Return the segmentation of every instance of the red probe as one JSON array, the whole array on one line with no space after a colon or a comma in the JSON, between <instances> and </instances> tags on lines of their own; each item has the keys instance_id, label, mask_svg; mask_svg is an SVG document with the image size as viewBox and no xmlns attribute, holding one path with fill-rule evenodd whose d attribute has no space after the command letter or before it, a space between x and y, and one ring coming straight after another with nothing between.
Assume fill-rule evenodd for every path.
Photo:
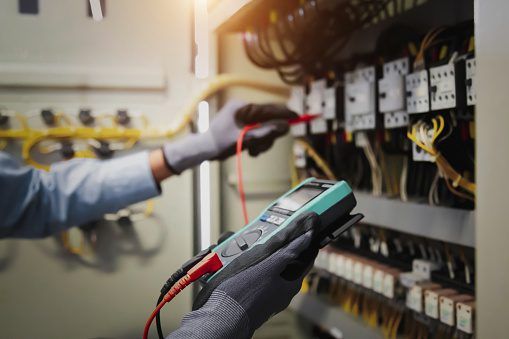
<instances>
[{"instance_id":1,"label":"red probe","mask_svg":"<svg viewBox=\"0 0 509 339\"><path fill-rule=\"evenodd\" d=\"M243 185L242 156L242 149L243 141L247 132L250 130L257 128L261 126L261 124L252 124L244 127L241 131L237 140L236 149L236 165L237 169L238 191L241 204L244 221L244 225L247 225L249 221L246 204L245 193ZM294 125L308 122L320 116L320 115L305 114L296 118L288 120L289 125Z\"/></svg>"},{"instance_id":2,"label":"red probe","mask_svg":"<svg viewBox=\"0 0 509 339\"><path fill-rule=\"evenodd\" d=\"M159 303L148 319L144 328L143 339L147 339L151 324L158 313L166 303L170 302L177 295L186 287L206 274L217 272L223 265L217 253L211 252L206 256L197 264L190 269L185 276L172 286L168 293L164 296L163 300Z\"/></svg>"}]
</instances>

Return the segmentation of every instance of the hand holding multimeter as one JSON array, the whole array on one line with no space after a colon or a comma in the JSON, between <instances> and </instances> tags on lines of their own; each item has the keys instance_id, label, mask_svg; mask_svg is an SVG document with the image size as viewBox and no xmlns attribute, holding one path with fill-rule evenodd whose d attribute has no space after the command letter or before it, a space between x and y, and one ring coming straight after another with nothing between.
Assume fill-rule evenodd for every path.
<instances>
[{"instance_id":1,"label":"hand holding multimeter","mask_svg":"<svg viewBox=\"0 0 509 339\"><path fill-rule=\"evenodd\" d=\"M349 215L356 203L353 193L346 182L336 182L309 178L274 202L250 223L215 247L203 252L190 269L186 268L187 274L178 280L164 296L153 315L158 313L164 303L170 301L177 293L191 282L205 276L202 280L205 284L194 302L193 311L186 317L184 322L196 322L193 326L199 333L200 328L217 329L218 333L206 333L205 338L223 337L249 338L257 328L271 316L287 307L293 297L299 290L304 277L312 266L318 250L339 236L362 218L361 214ZM173 334L175 338L186 337L202 337L196 333L189 333L189 327L183 326Z\"/></svg>"}]
</instances>

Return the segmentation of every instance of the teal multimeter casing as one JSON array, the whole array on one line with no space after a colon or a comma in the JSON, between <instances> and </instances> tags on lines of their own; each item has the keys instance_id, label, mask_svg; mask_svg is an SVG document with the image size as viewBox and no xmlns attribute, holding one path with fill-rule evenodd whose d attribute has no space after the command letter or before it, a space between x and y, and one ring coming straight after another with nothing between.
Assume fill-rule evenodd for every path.
<instances>
[{"instance_id":1,"label":"teal multimeter casing","mask_svg":"<svg viewBox=\"0 0 509 339\"><path fill-rule=\"evenodd\" d=\"M354 194L348 184L344 181L333 181L308 178L294 188L272 203L254 220L213 249L219 256L223 264L223 269L233 260L255 246L263 245L269 239L287 226L300 215L307 212L315 212L320 218L320 229L318 234L321 248L327 244L360 220L364 216L361 214L349 215L356 205ZM212 280L213 276L207 279Z\"/></svg>"}]
</instances>

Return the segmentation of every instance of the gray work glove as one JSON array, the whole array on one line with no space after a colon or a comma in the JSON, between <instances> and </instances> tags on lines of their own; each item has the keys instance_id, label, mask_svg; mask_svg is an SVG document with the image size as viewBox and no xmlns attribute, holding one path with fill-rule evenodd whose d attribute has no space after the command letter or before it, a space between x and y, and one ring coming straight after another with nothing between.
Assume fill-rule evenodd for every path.
<instances>
[{"instance_id":1,"label":"gray work glove","mask_svg":"<svg viewBox=\"0 0 509 339\"><path fill-rule=\"evenodd\" d=\"M289 129L287 120L297 117L296 113L289 110L283 105L263 104L246 104L240 101L229 101L218 113L211 123L208 131L201 134L191 134L175 142L164 144L163 151L167 165L173 173L178 174L187 169L198 165L204 161L211 160L223 160L235 153L237 139L242 128L248 124L260 123L261 127L250 131L246 134L243 144L243 148L248 150L250 155L255 156L269 149L277 138L287 133Z\"/></svg>"},{"instance_id":2,"label":"gray work glove","mask_svg":"<svg viewBox=\"0 0 509 339\"><path fill-rule=\"evenodd\" d=\"M319 228L319 220L316 214L310 213L298 218L283 230L274 236L262 246L256 246L233 261L210 281L200 292L193 306L194 311L185 316L179 329L167 337L172 339L181 338L203 339L218 338L250 338L256 330L273 315L278 313L285 309L300 289L303 279L311 268L318 251L318 247L313 230Z\"/></svg>"}]
</instances>

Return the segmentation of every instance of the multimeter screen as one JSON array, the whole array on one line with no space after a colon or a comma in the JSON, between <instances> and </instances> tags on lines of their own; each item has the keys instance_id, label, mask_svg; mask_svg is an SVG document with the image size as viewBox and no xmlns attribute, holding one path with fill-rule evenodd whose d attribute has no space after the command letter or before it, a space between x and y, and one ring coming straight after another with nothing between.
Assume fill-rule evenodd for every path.
<instances>
[{"instance_id":1,"label":"multimeter screen","mask_svg":"<svg viewBox=\"0 0 509 339\"><path fill-rule=\"evenodd\" d=\"M323 192L323 189L306 186L303 186L290 194L279 200L273 207L274 207L294 212L316 197Z\"/></svg>"}]
</instances>

